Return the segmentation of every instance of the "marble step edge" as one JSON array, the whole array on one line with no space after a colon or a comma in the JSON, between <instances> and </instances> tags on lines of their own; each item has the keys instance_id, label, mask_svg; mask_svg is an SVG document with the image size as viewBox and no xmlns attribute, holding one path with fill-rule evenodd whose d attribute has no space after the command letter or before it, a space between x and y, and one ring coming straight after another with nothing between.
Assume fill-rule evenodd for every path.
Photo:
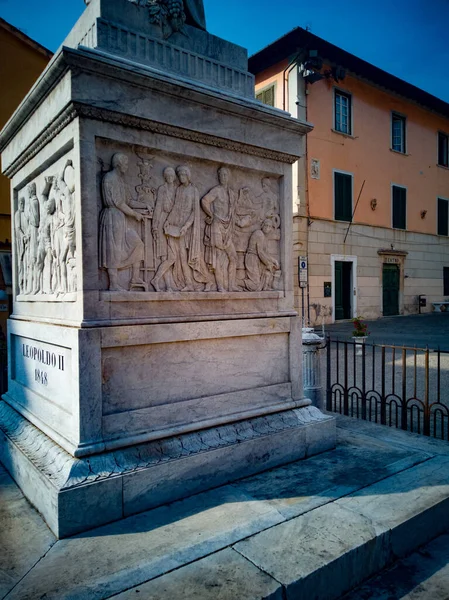
<instances>
[{"instance_id":1,"label":"marble step edge","mask_svg":"<svg viewBox=\"0 0 449 600\"><path fill-rule=\"evenodd\" d=\"M0 430L58 490L65 490L143 470L174 460L179 460L199 454L279 433L283 431L333 419L313 406L307 406L206 429L137 445L101 454L83 458L74 458L36 427L28 421L4 401L0 401Z\"/></svg>"},{"instance_id":2,"label":"marble step edge","mask_svg":"<svg viewBox=\"0 0 449 600\"><path fill-rule=\"evenodd\" d=\"M344 600L349 593L360 585L449 530L449 485L447 476L449 461L448 457L434 456L427 460L312 510L234 543L231 547L251 564L280 584L284 598L313 598L317 600ZM406 497L410 482L414 478L420 482L420 490L416 490L415 498L419 504L418 508L410 508L410 498L393 503L391 499L400 494L400 481ZM264 559L263 554L270 546L286 558L286 568L279 567L279 560ZM296 572L288 572L288 564L295 570L302 560L303 573L299 567ZM296 538L300 539L305 531L305 543L290 542ZM369 496L379 496L380 492L384 497L378 497L374 506ZM310 542L314 533L318 541L315 548ZM337 549L329 550L328 545L336 541ZM318 533L320 527L327 530L324 535ZM287 530L293 527L298 524L293 532Z\"/></svg>"}]
</instances>

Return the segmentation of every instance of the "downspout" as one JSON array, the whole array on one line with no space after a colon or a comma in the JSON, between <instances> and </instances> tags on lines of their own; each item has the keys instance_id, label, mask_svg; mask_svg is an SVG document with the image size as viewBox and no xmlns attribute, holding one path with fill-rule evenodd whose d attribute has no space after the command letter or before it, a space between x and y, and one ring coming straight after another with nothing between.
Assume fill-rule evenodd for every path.
<instances>
[{"instance_id":1,"label":"downspout","mask_svg":"<svg viewBox=\"0 0 449 600\"><path fill-rule=\"evenodd\" d=\"M298 215L299 219L306 218L305 235L305 246L307 257L309 254L309 237L308 232L310 220L310 212L308 192L309 188L308 182L309 164L307 134L304 141L304 155L302 159L304 162L304 195L306 210L306 216L304 217L300 214ZM283 71L283 109L286 110L286 89L289 79L288 80L289 75L294 68L299 69L298 60L300 54L299 52ZM304 81L305 120L308 122L308 102L307 97L308 85L307 81ZM307 315L308 325L310 322L310 291L309 282L307 282ZM296 189L296 193L298 196L300 171L298 167L297 179L295 183Z\"/></svg>"},{"instance_id":2,"label":"downspout","mask_svg":"<svg viewBox=\"0 0 449 600\"><path fill-rule=\"evenodd\" d=\"M309 259L309 228L311 224L310 215L309 188L309 168L308 145L308 138L306 133L305 138L304 154L305 162L305 190L306 212L306 229L305 227L306 235L306 254ZM309 122L308 115L308 82L305 80L305 90L304 94L305 102L305 108L306 122ZM307 292L307 309L308 321L310 325L310 287L308 281ZM308 278L310 271L310 265L309 263L308 274Z\"/></svg>"}]
</instances>

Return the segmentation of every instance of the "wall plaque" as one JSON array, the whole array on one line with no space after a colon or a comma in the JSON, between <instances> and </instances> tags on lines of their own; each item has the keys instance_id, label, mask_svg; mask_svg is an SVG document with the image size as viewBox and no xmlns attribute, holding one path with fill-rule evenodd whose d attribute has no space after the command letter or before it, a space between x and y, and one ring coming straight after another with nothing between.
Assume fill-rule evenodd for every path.
<instances>
[{"instance_id":1,"label":"wall plaque","mask_svg":"<svg viewBox=\"0 0 449 600\"><path fill-rule=\"evenodd\" d=\"M65 397L66 410L71 411L71 349L15 335L11 337L13 349L12 379L24 386L59 405Z\"/></svg>"}]
</instances>

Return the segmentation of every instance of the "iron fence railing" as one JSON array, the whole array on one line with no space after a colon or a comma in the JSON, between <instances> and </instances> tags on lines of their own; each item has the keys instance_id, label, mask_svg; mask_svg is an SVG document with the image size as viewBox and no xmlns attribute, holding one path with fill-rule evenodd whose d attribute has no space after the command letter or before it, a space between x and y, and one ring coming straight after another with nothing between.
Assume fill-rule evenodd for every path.
<instances>
[{"instance_id":1,"label":"iron fence railing","mask_svg":"<svg viewBox=\"0 0 449 600\"><path fill-rule=\"evenodd\" d=\"M436 349L403 347L347 341L327 339L327 410L354 417L442 439L449 441L449 352Z\"/></svg>"}]
</instances>

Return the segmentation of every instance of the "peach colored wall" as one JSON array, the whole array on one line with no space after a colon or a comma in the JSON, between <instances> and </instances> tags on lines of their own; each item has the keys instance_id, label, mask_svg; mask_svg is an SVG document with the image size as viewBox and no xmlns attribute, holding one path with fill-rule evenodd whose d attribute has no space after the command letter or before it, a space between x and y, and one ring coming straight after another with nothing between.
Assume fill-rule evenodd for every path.
<instances>
[{"instance_id":1,"label":"peach colored wall","mask_svg":"<svg viewBox=\"0 0 449 600\"><path fill-rule=\"evenodd\" d=\"M308 148L309 158L318 158L321 162L321 180L309 179L309 191L310 211L312 217L333 219L333 168L354 174L354 207L364 179L365 185L354 218L354 222L391 228L391 183L407 187L407 230L425 233L436 234L437 214L437 196L449 198L449 170L437 166L437 130L449 131L449 121L418 106L348 75L337 87L325 79L309 87L308 104L308 119L316 126L308 137ZM353 128L351 137L333 132L333 87L352 93ZM407 156L390 150L391 110L407 116ZM370 201L375 198L378 202L376 211L371 210ZM424 221L420 214L422 210L428 211Z\"/></svg>"},{"instance_id":2,"label":"peach colored wall","mask_svg":"<svg viewBox=\"0 0 449 600\"><path fill-rule=\"evenodd\" d=\"M319 158L321 165L321 180L308 178L309 205L311 218L333 219L333 169L342 170L354 174L354 207L364 179L365 185L353 222L391 228L391 183L407 187L407 230L432 234L437 234L437 197L449 198L449 170L437 166L437 132L441 130L449 134L449 120L393 94L382 90L348 74L344 81L338 84L324 80L308 86L308 99L307 120L316 126L308 136L308 159ZM353 123L352 136L346 136L332 131L333 125L333 91L335 87L352 94L352 107ZM391 110L407 116L407 156L390 151L391 120ZM256 75L256 91L276 81L277 85L277 107L282 108L282 82L286 61ZM373 212L369 202L374 198L378 199L377 209ZM428 210L425 220L419 216L422 210Z\"/></svg>"},{"instance_id":3,"label":"peach colored wall","mask_svg":"<svg viewBox=\"0 0 449 600\"><path fill-rule=\"evenodd\" d=\"M256 92L275 83L276 87L276 100L275 107L283 109L284 107L284 92L283 88L284 70L288 64L288 60L283 61L260 74L256 75ZM286 105L285 110L288 110L288 94L286 88L285 93L285 101Z\"/></svg>"}]
</instances>

